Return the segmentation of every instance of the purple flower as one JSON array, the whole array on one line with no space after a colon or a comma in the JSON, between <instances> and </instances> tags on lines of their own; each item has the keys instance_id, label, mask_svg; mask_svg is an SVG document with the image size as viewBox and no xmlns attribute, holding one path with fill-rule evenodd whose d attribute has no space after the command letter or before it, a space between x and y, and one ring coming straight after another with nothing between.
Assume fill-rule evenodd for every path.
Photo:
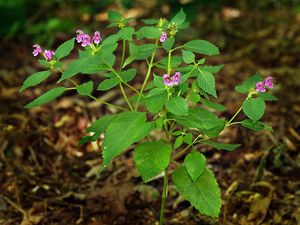
<instances>
[{"instance_id":1,"label":"purple flower","mask_svg":"<svg viewBox=\"0 0 300 225\"><path fill-rule=\"evenodd\" d=\"M93 41L95 44L99 44L102 40L101 35L99 31L95 31L97 32L94 32Z\"/></svg>"},{"instance_id":2,"label":"purple flower","mask_svg":"<svg viewBox=\"0 0 300 225\"><path fill-rule=\"evenodd\" d=\"M34 46L33 44L33 53L32 51L33 56L35 56L39 55L42 51L42 49L39 45L35 44Z\"/></svg>"},{"instance_id":3,"label":"purple flower","mask_svg":"<svg viewBox=\"0 0 300 225\"><path fill-rule=\"evenodd\" d=\"M174 85L178 85L180 83L181 77L181 73L179 72L175 72L175 73L172 78L173 84Z\"/></svg>"},{"instance_id":4,"label":"purple flower","mask_svg":"<svg viewBox=\"0 0 300 225\"><path fill-rule=\"evenodd\" d=\"M170 74L164 74L163 77L163 81L164 85L169 86L173 86L173 83L169 75Z\"/></svg>"},{"instance_id":5,"label":"purple flower","mask_svg":"<svg viewBox=\"0 0 300 225\"><path fill-rule=\"evenodd\" d=\"M259 92L265 92L266 91L265 87L265 83L263 82L258 82L256 85L256 91Z\"/></svg>"},{"instance_id":6,"label":"purple flower","mask_svg":"<svg viewBox=\"0 0 300 225\"><path fill-rule=\"evenodd\" d=\"M53 56L55 55L55 52L51 50L45 50L44 53L44 57L45 57L47 61L51 61Z\"/></svg>"},{"instance_id":7,"label":"purple flower","mask_svg":"<svg viewBox=\"0 0 300 225\"><path fill-rule=\"evenodd\" d=\"M78 29L76 32L77 34L76 39L77 43L81 43L83 41L83 37L84 33L82 30Z\"/></svg>"},{"instance_id":8,"label":"purple flower","mask_svg":"<svg viewBox=\"0 0 300 225\"><path fill-rule=\"evenodd\" d=\"M76 41L79 43L83 43L80 45L83 47L85 47L91 44L91 37L87 34L86 34L81 30L80 29L76 31L77 35L76 37Z\"/></svg>"},{"instance_id":9,"label":"purple flower","mask_svg":"<svg viewBox=\"0 0 300 225\"><path fill-rule=\"evenodd\" d=\"M160 38L160 42L162 42L166 41L168 37L167 38L167 33L166 32L162 32Z\"/></svg>"},{"instance_id":10,"label":"purple flower","mask_svg":"<svg viewBox=\"0 0 300 225\"><path fill-rule=\"evenodd\" d=\"M181 77L181 73L179 72L175 72L175 73L171 78L169 74L164 74L163 77L163 81L164 85L171 87L175 85L178 85L180 83Z\"/></svg>"},{"instance_id":11,"label":"purple flower","mask_svg":"<svg viewBox=\"0 0 300 225\"><path fill-rule=\"evenodd\" d=\"M265 79L264 84L265 86L271 89L273 88L273 77L269 76Z\"/></svg>"}]
</instances>

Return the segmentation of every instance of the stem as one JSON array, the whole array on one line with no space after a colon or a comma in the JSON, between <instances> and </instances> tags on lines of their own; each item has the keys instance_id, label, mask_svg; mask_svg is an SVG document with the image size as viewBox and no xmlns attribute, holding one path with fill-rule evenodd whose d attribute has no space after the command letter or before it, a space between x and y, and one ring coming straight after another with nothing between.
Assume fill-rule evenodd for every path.
<instances>
[{"instance_id":1,"label":"stem","mask_svg":"<svg viewBox=\"0 0 300 225\"><path fill-rule=\"evenodd\" d=\"M122 68L123 64L125 55L126 45L126 40L123 39L123 43L122 56L120 66L120 71Z\"/></svg>"},{"instance_id":2,"label":"stem","mask_svg":"<svg viewBox=\"0 0 300 225\"><path fill-rule=\"evenodd\" d=\"M120 88L124 98L128 105L131 111L134 111L131 105L131 104L128 99L123 87L122 84L119 84Z\"/></svg>"},{"instance_id":3,"label":"stem","mask_svg":"<svg viewBox=\"0 0 300 225\"><path fill-rule=\"evenodd\" d=\"M135 110L137 110L139 105L140 99L142 95L148 80L151 73L151 70L153 66L153 62L155 55L157 47L158 42L158 38L157 38L155 43L156 47L153 53L152 54L148 69L145 80L144 81L142 85L141 90L138 95L138 98L136 103Z\"/></svg>"},{"instance_id":4,"label":"stem","mask_svg":"<svg viewBox=\"0 0 300 225\"><path fill-rule=\"evenodd\" d=\"M228 127L230 124L232 122L242 109L242 106L241 106L231 119L226 123L225 127Z\"/></svg>"},{"instance_id":5,"label":"stem","mask_svg":"<svg viewBox=\"0 0 300 225\"><path fill-rule=\"evenodd\" d=\"M168 192L168 172L167 170L169 169L167 169L163 172L165 173L164 176L163 190L161 198L161 203L160 216L159 225L163 225L164 221L164 211L166 203L167 196Z\"/></svg>"},{"instance_id":6,"label":"stem","mask_svg":"<svg viewBox=\"0 0 300 225\"><path fill-rule=\"evenodd\" d=\"M171 56L172 50L170 50L168 54L168 61L167 74L170 74L171 70Z\"/></svg>"},{"instance_id":7,"label":"stem","mask_svg":"<svg viewBox=\"0 0 300 225\"><path fill-rule=\"evenodd\" d=\"M129 110L123 107L112 104L105 101L97 98L90 94L88 95L87 96L98 102L102 104L106 104L104 105L110 106L114 108L124 110L126 111ZM73 83L76 88L78 85L75 81L70 78L69 81Z\"/></svg>"}]
</instances>

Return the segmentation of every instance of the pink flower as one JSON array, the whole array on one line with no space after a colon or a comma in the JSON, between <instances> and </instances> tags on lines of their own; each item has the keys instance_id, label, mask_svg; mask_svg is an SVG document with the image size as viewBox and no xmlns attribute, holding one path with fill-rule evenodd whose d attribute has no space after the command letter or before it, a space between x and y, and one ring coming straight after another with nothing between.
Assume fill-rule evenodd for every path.
<instances>
[{"instance_id":1,"label":"pink flower","mask_svg":"<svg viewBox=\"0 0 300 225\"><path fill-rule=\"evenodd\" d=\"M256 85L256 91L259 92L266 92L265 85L265 83L263 82L258 82Z\"/></svg>"},{"instance_id":2,"label":"pink flower","mask_svg":"<svg viewBox=\"0 0 300 225\"><path fill-rule=\"evenodd\" d=\"M99 31L95 31L97 32L94 32L93 41L95 44L99 44L102 40L101 35Z\"/></svg>"},{"instance_id":3,"label":"pink flower","mask_svg":"<svg viewBox=\"0 0 300 225\"><path fill-rule=\"evenodd\" d=\"M47 61L51 61L53 56L55 55L55 52L51 50L45 50L44 53L44 57L45 57Z\"/></svg>"},{"instance_id":4,"label":"pink flower","mask_svg":"<svg viewBox=\"0 0 300 225\"><path fill-rule=\"evenodd\" d=\"M269 76L265 79L264 84L265 86L271 89L273 88L273 77Z\"/></svg>"},{"instance_id":5,"label":"pink flower","mask_svg":"<svg viewBox=\"0 0 300 225\"><path fill-rule=\"evenodd\" d=\"M173 82L174 85L178 85L180 83L181 77L181 73L179 72L175 72L175 73L172 78Z\"/></svg>"},{"instance_id":6,"label":"pink flower","mask_svg":"<svg viewBox=\"0 0 300 225\"><path fill-rule=\"evenodd\" d=\"M163 42L166 41L168 37L167 38L167 33L166 32L162 32L159 40L161 41L159 42Z\"/></svg>"},{"instance_id":7,"label":"pink flower","mask_svg":"<svg viewBox=\"0 0 300 225\"><path fill-rule=\"evenodd\" d=\"M163 81L164 85L171 87L175 85L178 85L180 83L181 79L181 73L179 72L175 72L175 73L171 78L169 74L164 74L163 77Z\"/></svg>"},{"instance_id":8,"label":"pink flower","mask_svg":"<svg viewBox=\"0 0 300 225\"><path fill-rule=\"evenodd\" d=\"M77 43L81 43L83 41L83 37L84 33L82 30L78 29L76 32L77 34L76 39Z\"/></svg>"},{"instance_id":9,"label":"pink flower","mask_svg":"<svg viewBox=\"0 0 300 225\"><path fill-rule=\"evenodd\" d=\"M33 53L32 51L33 56L35 56L39 55L42 51L42 49L39 45L35 44L34 46L33 44Z\"/></svg>"},{"instance_id":10,"label":"pink flower","mask_svg":"<svg viewBox=\"0 0 300 225\"><path fill-rule=\"evenodd\" d=\"M81 30L80 29L76 31L77 34L76 39L77 43L82 43L81 46L84 47L85 47L91 44L91 37L87 34L86 34Z\"/></svg>"}]
</instances>

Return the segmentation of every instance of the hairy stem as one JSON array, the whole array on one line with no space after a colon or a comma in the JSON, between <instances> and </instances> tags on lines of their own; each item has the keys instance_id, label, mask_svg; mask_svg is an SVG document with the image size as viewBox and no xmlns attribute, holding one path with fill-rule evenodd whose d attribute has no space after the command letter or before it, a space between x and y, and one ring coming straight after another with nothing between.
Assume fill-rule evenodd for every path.
<instances>
[{"instance_id":1,"label":"hairy stem","mask_svg":"<svg viewBox=\"0 0 300 225\"><path fill-rule=\"evenodd\" d=\"M120 69L119 70L123 69L122 68L125 56L126 46L126 40L123 39L123 43L122 41L123 45L122 52L122 56L120 65Z\"/></svg>"},{"instance_id":2,"label":"hairy stem","mask_svg":"<svg viewBox=\"0 0 300 225\"><path fill-rule=\"evenodd\" d=\"M123 96L129 107L131 111L135 111L134 110L126 94L122 85L123 84L119 84L119 86L123 95Z\"/></svg>"}]
</instances>

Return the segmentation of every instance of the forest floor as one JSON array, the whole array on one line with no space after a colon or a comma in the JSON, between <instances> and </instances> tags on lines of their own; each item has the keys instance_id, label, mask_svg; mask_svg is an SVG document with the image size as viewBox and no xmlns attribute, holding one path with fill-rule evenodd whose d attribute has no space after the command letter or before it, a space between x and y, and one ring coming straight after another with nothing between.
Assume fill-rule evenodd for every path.
<instances>
[{"instance_id":1,"label":"forest floor","mask_svg":"<svg viewBox=\"0 0 300 225\"><path fill-rule=\"evenodd\" d=\"M158 224L158 214L160 206L160 194L162 190L162 178L144 184L135 170L131 150L118 158L100 174L101 156L100 142L81 146L77 144L89 123L102 115L110 112L99 104L72 94L64 96L56 101L39 108L26 110L22 107L27 102L55 85L55 76L44 85L21 94L18 91L25 77L39 68L33 58L29 57L31 49L21 43L15 45L9 44L2 48L7 54L0 62L0 131L0 225L19 224L47 224L130 225L148 225ZM275 87L272 93L280 99L276 102L268 102L267 112L264 120L273 127L274 132L259 132L255 133L238 126L232 126L221 135L220 139L232 143L242 143L241 147L233 152L223 152L200 145L198 149L207 156L209 165L215 173L221 188L223 201L221 216L217 219L213 220L201 215L185 201L178 197L175 187L171 185L165 212L167 225L226 224L250 225L267 224L291 225L300 223L300 93L299 89L300 81L300 16L288 14L279 10L263 15L252 12L244 12L237 18L231 16L229 7L207 24L210 18L203 16L197 17L197 25L188 31L187 39L198 37L197 31L201 28L202 38L207 39L222 47L222 55L207 61L212 64L225 64L224 68L217 76L217 89L220 96L218 101L226 106L228 111L219 115L229 119L239 107L245 96L235 93L234 86L258 71L264 76L271 75L275 78ZM102 96L110 101L118 101L119 92L112 91Z\"/></svg>"}]
</instances>

